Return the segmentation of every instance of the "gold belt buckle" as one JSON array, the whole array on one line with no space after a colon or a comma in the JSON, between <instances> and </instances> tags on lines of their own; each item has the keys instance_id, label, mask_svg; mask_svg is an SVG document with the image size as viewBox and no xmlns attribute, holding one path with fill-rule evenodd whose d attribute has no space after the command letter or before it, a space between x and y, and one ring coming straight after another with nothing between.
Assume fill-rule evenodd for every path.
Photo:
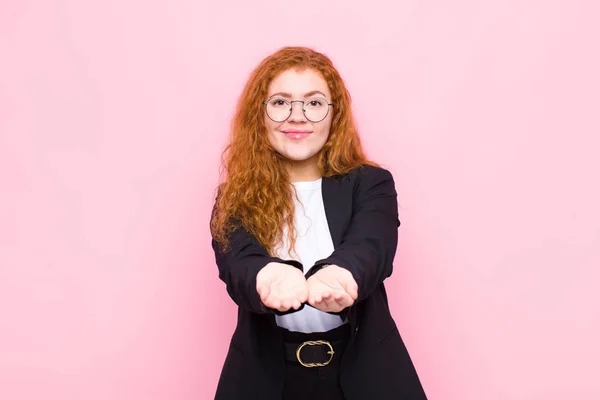
<instances>
[{"instance_id":1,"label":"gold belt buckle","mask_svg":"<svg viewBox=\"0 0 600 400\"><path fill-rule=\"evenodd\" d=\"M332 360L335 353L332 346L328 341L319 340L317 341L306 341L299 345L296 354L297 359L302 366L310 368L313 367L320 367L328 365ZM301 356L301 351L304 346L312 346L314 345L324 345L328 346L330 350L326 353L330 355L330 359L323 363L306 363L302 361Z\"/></svg>"}]
</instances>

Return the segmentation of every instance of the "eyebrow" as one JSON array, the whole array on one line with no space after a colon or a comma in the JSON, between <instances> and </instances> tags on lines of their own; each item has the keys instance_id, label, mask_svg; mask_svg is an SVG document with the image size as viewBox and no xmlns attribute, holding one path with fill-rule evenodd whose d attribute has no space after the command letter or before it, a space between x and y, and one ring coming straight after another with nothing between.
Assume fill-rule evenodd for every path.
<instances>
[{"instance_id":1,"label":"eyebrow","mask_svg":"<svg viewBox=\"0 0 600 400\"><path fill-rule=\"evenodd\" d=\"M304 98L310 97L319 94L323 96L324 98L328 98L327 97L323 92L317 90L313 90L304 94ZM288 98L292 98L292 94L285 92L278 92L269 96L269 98L277 96Z\"/></svg>"}]
</instances>

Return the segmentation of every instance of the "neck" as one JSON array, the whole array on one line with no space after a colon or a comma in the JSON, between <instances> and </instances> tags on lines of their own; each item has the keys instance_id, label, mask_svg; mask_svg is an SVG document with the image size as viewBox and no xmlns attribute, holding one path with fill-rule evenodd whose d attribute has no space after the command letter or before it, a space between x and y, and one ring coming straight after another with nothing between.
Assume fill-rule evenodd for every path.
<instances>
[{"instance_id":1,"label":"neck","mask_svg":"<svg viewBox=\"0 0 600 400\"><path fill-rule=\"evenodd\" d=\"M315 160L306 160L302 161L291 161L287 166L289 177L291 182L312 181L318 180L322 177L317 164Z\"/></svg>"}]
</instances>

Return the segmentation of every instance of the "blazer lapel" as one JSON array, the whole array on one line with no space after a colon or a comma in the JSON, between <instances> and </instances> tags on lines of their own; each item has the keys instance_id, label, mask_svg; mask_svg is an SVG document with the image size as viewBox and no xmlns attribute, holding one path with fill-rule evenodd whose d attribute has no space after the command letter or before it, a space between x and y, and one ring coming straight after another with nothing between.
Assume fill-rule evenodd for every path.
<instances>
[{"instance_id":1,"label":"blazer lapel","mask_svg":"<svg viewBox=\"0 0 600 400\"><path fill-rule=\"evenodd\" d=\"M325 213L334 246L335 249L341 245L343 234L351 218L352 212L352 192L353 186L350 180L338 177L332 177L330 178L323 178L322 183L322 191Z\"/></svg>"}]
</instances>

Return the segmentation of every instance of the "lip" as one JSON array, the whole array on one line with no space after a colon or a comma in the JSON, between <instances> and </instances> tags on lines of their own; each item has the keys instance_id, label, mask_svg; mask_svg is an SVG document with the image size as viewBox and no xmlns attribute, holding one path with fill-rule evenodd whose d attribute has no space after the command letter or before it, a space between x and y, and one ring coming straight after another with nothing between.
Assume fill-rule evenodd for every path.
<instances>
[{"instance_id":1,"label":"lip","mask_svg":"<svg viewBox=\"0 0 600 400\"><path fill-rule=\"evenodd\" d=\"M287 129L280 131L289 138L297 140L305 138L310 135L313 132L309 130L297 129Z\"/></svg>"},{"instance_id":2,"label":"lip","mask_svg":"<svg viewBox=\"0 0 600 400\"><path fill-rule=\"evenodd\" d=\"M310 133L313 131L302 129L285 129L281 131L284 133Z\"/></svg>"}]
</instances>

